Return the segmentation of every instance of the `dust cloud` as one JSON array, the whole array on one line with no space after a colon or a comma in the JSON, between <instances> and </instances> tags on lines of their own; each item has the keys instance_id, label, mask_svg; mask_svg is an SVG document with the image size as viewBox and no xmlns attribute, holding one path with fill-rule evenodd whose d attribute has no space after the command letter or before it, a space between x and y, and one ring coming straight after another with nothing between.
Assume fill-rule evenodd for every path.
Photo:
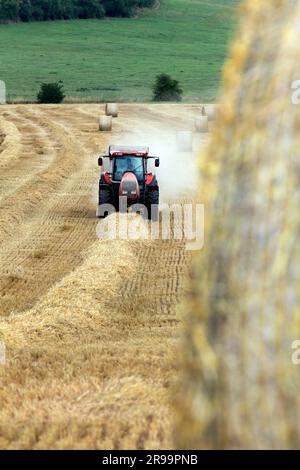
<instances>
[{"instance_id":1,"label":"dust cloud","mask_svg":"<svg viewBox=\"0 0 300 470\"><path fill-rule=\"evenodd\" d=\"M159 182L161 198L162 203L172 200L194 197L199 187L199 173L197 165L197 159L201 150L206 141L202 136L196 134L192 134L193 144L193 150L189 152L181 151L178 146L177 141L177 136L178 130L169 127L158 129L159 123L155 126L151 123L143 123L143 126L134 132L128 133L124 133L114 140L114 143L128 145L147 145L150 149L150 154L160 158L160 167L155 169L154 160L150 160L148 166L148 171L156 173Z\"/></svg>"}]
</instances>

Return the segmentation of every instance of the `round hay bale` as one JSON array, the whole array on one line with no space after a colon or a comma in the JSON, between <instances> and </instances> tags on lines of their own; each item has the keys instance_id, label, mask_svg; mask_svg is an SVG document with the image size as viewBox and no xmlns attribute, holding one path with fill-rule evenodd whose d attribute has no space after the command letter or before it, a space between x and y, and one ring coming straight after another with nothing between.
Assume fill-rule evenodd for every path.
<instances>
[{"instance_id":1,"label":"round hay bale","mask_svg":"<svg viewBox=\"0 0 300 470\"><path fill-rule=\"evenodd\" d=\"M215 105L208 105L204 107L204 115L206 115L207 116L209 121L215 121L217 116L217 106Z\"/></svg>"},{"instance_id":2,"label":"round hay bale","mask_svg":"<svg viewBox=\"0 0 300 470\"><path fill-rule=\"evenodd\" d=\"M118 105L114 103L108 103L105 108L106 116L110 116L114 118L118 117Z\"/></svg>"},{"instance_id":3,"label":"round hay bale","mask_svg":"<svg viewBox=\"0 0 300 470\"><path fill-rule=\"evenodd\" d=\"M177 143L178 149L182 151L189 152L193 150L193 133L190 131L182 131L177 133Z\"/></svg>"},{"instance_id":4,"label":"round hay bale","mask_svg":"<svg viewBox=\"0 0 300 470\"><path fill-rule=\"evenodd\" d=\"M208 117L203 115L201 116L196 118L195 121L195 128L196 132L202 133L206 133L209 131L208 122Z\"/></svg>"},{"instance_id":5,"label":"round hay bale","mask_svg":"<svg viewBox=\"0 0 300 470\"><path fill-rule=\"evenodd\" d=\"M99 120L99 131L106 132L108 132L112 130L112 117L110 116L101 116Z\"/></svg>"},{"instance_id":6,"label":"round hay bale","mask_svg":"<svg viewBox=\"0 0 300 470\"><path fill-rule=\"evenodd\" d=\"M178 408L181 417L177 429L177 448L226 449L297 449L300 444L299 364L299 347L295 342L300 339L299 328L300 285L299 280L300 250L300 192L299 187L300 161L298 157L300 118L299 107L292 102L292 83L299 78L300 43L299 39L300 2L277 0L266 2L247 0L243 6L244 17L240 34L233 47L231 57L224 70L224 88L218 120L208 147L201 155L199 162L201 185L198 198L205 206L205 249L195 255L190 280L190 292L186 306L184 375Z\"/></svg>"},{"instance_id":7,"label":"round hay bale","mask_svg":"<svg viewBox=\"0 0 300 470\"><path fill-rule=\"evenodd\" d=\"M6 104L6 86L4 81L0 80L0 102L1 106L2 104Z\"/></svg>"}]
</instances>

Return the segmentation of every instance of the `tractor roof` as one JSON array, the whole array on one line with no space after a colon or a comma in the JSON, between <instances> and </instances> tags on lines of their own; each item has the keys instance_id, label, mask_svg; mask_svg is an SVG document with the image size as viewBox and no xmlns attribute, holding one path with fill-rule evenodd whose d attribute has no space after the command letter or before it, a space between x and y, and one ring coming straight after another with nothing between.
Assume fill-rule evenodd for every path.
<instances>
[{"instance_id":1,"label":"tractor roof","mask_svg":"<svg viewBox=\"0 0 300 470\"><path fill-rule=\"evenodd\" d=\"M117 156L128 155L146 157L149 155L149 147L145 146L131 146L115 145L111 145L109 148L109 155L112 156Z\"/></svg>"}]
</instances>

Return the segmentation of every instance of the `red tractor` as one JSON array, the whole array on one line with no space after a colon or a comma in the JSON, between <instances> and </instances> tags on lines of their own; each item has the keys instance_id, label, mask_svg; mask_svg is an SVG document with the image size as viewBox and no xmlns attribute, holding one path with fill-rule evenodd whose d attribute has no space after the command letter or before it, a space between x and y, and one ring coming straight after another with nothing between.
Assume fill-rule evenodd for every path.
<instances>
[{"instance_id":1,"label":"red tractor","mask_svg":"<svg viewBox=\"0 0 300 470\"><path fill-rule=\"evenodd\" d=\"M150 220L157 221L159 214L159 186L155 174L148 171L148 163L150 159L155 159L155 167L159 167L160 163L159 158L149 156L149 147L122 146L112 145L109 148L109 154L99 158L98 163L102 169L104 165L104 159L108 159L108 170L101 173L99 185L99 217L103 217L107 216L106 205L110 205L114 207L117 212L122 212L127 211L130 206L138 204L147 209L145 212Z\"/></svg>"}]
</instances>

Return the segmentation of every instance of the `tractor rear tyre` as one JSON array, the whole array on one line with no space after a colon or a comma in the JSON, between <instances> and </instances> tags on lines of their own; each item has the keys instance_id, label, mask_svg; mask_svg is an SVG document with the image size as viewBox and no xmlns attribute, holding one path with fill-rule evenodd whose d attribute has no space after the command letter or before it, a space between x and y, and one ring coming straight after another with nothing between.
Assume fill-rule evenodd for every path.
<instances>
[{"instance_id":1,"label":"tractor rear tyre","mask_svg":"<svg viewBox=\"0 0 300 470\"><path fill-rule=\"evenodd\" d=\"M148 213L148 219L154 221L152 222L157 222L159 219L159 190L150 190L146 195L146 205Z\"/></svg>"},{"instance_id":2,"label":"tractor rear tyre","mask_svg":"<svg viewBox=\"0 0 300 470\"><path fill-rule=\"evenodd\" d=\"M100 189L99 194L99 211L100 213L101 206L110 204L111 205L113 204L113 200L111 192L109 189ZM101 218L99 219L107 217L109 215L107 211L105 211L103 215L99 215L98 217Z\"/></svg>"}]
</instances>

